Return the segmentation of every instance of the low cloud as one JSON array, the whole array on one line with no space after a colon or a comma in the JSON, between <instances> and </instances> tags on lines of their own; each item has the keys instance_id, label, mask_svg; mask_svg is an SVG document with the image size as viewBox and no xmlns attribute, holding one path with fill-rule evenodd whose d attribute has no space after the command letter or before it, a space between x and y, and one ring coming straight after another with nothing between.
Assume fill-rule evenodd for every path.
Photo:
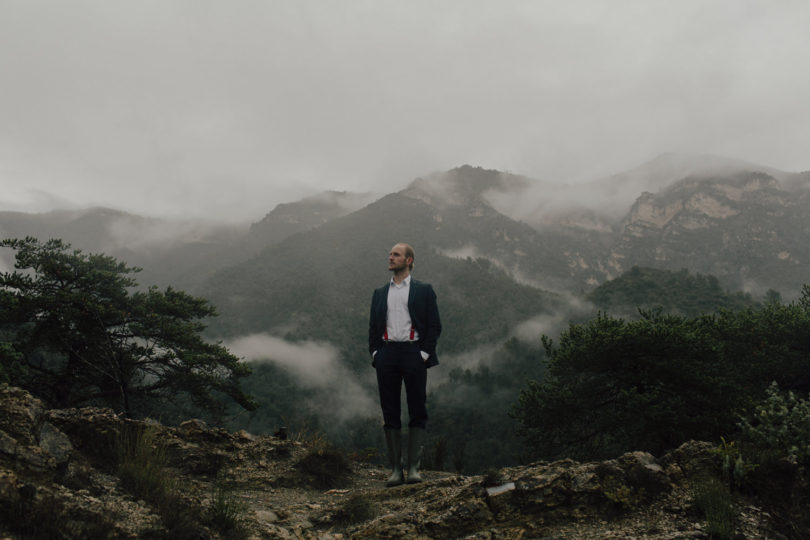
<instances>
[{"instance_id":1,"label":"low cloud","mask_svg":"<svg viewBox=\"0 0 810 540\"><path fill-rule=\"evenodd\" d=\"M2 249L0 252L0 272L14 272L14 255L12 251L7 249Z\"/></svg>"},{"instance_id":2,"label":"low cloud","mask_svg":"<svg viewBox=\"0 0 810 540\"><path fill-rule=\"evenodd\" d=\"M457 259L485 259L502 270L516 282L523 285L543 290L556 290L560 287L550 283L543 283L535 279L530 278L523 272L515 266L509 267L500 260L496 258L483 254L476 246L470 243L455 249L448 249L436 248L437 253L444 256Z\"/></svg>"},{"instance_id":3,"label":"low cloud","mask_svg":"<svg viewBox=\"0 0 810 540\"><path fill-rule=\"evenodd\" d=\"M592 318L598 310L591 302L576 296L566 296L563 307L550 314L541 314L521 322L513 329L512 334L517 339L531 343L539 343L542 335L547 335L555 339L573 321L580 321Z\"/></svg>"},{"instance_id":4,"label":"low cloud","mask_svg":"<svg viewBox=\"0 0 810 540\"><path fill-rule=\"evenodd\" d=\"M466 245L455 249L445 249L437 248L437 252L442 255L452 258L461 259L465 259L469 258L474 259L482 257L477 247L471 244ZM493 260L492 262L497 265L503 267L499 261Z\"/></svg>"},{"instance_id":5,"label":"low cloud","mask_svg":"<svg viewBox=\"0 0 810 540\"><path fill-rule=\"evenodd\" d=\"M107 247L114 249L126 248L133 249L167 249L179 243L220 241L247 231L249 225L226 225L200 220L190 220L176 221L144 218L137 216L126 214L110 222L109 233L113 245Z\"/></svg>"},{"instance_id":6,"label":"low cloud","mask_svg":"<svg viewBox=\"0 0 810 540\"><path fill-rule=\"evenodd\" d=\"M498 352L503 343L498 342L478 346L473 349L454 354L443 354L441 359L443 370L448 372L454 368L468 369L474 370L483 365L491 363L494 354Z\"/></svg>"},{"instance_id":7,"label":"low cloud","mask_svg":"<svg viewBox=\"0 0 810 540\"><path fill-rule=\"evenodd\" d=\"M354 212L379 199L382 195L381 193L371 192L360 193L343 191L325 191L303 199L301 202L312 201L336 205L342 209L344 215Z\"/></svg>"},{"instance_id":8,"label":"low cloud","mask_svg":"<svg viewBox=\"0 0 810 540\"><path fill-rule=\"evenodd\" d=\"M265 334L253 334L227 341L225 344L232 353L249 361L260 362L268 362L282 368L293 376L301 386L317 390L316 403L311 404L313 408L322 411L326 410L338 420L343 421L359 416L366 416L377 412L378 406L375 400L348 369L340 363L337 348L327 343L310 341L304 342L291 342L278 337Z\"/></svg>"},{"instance_id":9,"label":"low cloud","mask_svg":"<svg viewBox=\"0 0 810 540\"><path fill-rule=\"evenodd\" d=\"M564 304L552 313L546 313L538 314L519 323L512 329L507 338L501 341L480 345L472 349L454 354L442 354L442 369L432 371L428 378L428 384L431 389L437 387L447 380L451 371L456 368L464 370L476 371L485 366L490 366L502 360L503 346L508 339L515 338L536 347L540 346L542 335L546 335L557 341L559 334L567 329L571 322L588 320L596 314L597 309L592 303L575 296L564 297Z\"/></svg>"},{"instance_id":10,"label":"low cloud","mask_svg":"<svg viewBox=\"0 0 810 540\"><path fill-rule=\"evenodd\" d=\"M563 323L562 319L556 315L540 315L520 323L514 330L514 336L522 341L533 343L539 343L541 336L556 333Z\"/></svg>"}]
</instances>

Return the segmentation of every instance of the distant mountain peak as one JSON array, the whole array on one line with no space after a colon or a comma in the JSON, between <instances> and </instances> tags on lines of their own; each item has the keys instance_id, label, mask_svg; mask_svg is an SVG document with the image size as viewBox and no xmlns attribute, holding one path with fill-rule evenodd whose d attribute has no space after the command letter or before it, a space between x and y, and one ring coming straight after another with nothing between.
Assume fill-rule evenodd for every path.
<instances>
[{"instance_id":1,"label":"distant mountain peak","mask_svg":"<svg viewBox=\"0 0 810 540\"><path fill-rule=\"evenodd\" d=\"M494 193L523 192L534 182L527 177L478 166L464 165L447 171L430 175L424 178L417 178L406 188L400 193L404 195L420 199L434 206L452 206L488 203L486 195Z\"/></svg>"},{"instance_id":2,"label":"distant mountain peak","mask_svg":"<svg viewBox=\"0 0 810 540\"><path fill-rule=\"evenodd\" d=\"M293 234L317 227L333 219L347 215L360 209L379 198L379 194L373 193L357 193L345 191L325 191L294 202L277 204L262 220L251 225L250 230L251 241L260 245L265 245L277 242Z\"/></svg>"}]
</instances>

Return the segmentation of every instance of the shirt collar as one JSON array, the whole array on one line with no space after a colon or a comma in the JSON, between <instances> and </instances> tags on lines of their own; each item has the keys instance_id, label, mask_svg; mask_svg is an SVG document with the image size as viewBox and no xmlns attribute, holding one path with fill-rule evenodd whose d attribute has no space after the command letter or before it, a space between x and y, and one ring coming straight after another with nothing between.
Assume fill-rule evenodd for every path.
<instances>
[{"instance_id":1,"label":"shirt collar","mask_svg":"<svg viewBox=\"0 0 810 540\"><path fill-rule=\"evenodd\" d=\"M402 282L401 284L396 284L394 281L393 276L391 279L390 284L395 287L399 288L404 287L409 287L411 279L411 275L408 275Z\"/></svg>"}]
</instances>

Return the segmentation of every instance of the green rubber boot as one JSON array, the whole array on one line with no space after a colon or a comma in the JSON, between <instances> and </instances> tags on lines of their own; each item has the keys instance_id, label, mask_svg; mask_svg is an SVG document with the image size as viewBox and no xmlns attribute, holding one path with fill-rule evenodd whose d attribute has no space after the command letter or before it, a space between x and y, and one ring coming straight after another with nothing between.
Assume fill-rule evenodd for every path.
<instances>
[{"instance_id":1,"label":"green rubber boot","mask_svg":"<svg viewBox=\"0 0 810 540\"><path fill-rule=\"evenodd\" d=\"M422 443L424 439L425 430L422 428L410 427L408 434L408 470L406 483L411 484L419 483L423 481L422 477L418 474L418 469L420 465L422 453Z\"/></svg>"},{"instance_id":2,"label":"green rubber boot","mask_svg":"<svg viewBox=\"0 0 810 540\"><path fill-rule=\"evenodd\" d=\"M392 468L392 474L386 482L386 487L393 487L404 483L402 463L401 446L401 429L392 430L384 430L388 453Z\"/></svg>"}]
</instances>

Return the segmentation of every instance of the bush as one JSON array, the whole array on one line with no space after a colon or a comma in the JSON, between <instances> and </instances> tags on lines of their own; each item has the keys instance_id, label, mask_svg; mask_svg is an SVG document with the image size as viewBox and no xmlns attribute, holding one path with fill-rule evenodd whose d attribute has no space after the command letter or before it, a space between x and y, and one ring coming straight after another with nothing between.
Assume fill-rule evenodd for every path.
<instances>
[{"instance_id":1,"label":"bush","mask_svg":"<svg viewBox=\"0 0 810 540\"><path fill-rule=\"evenodd\" d=\"M721 445L712 451L719 457L721 464L721 469L722 477L726 484L731 489L741 489L746 482L751 473L759 466L746 460L735 441L727 441L721 436Z\"/></svg>"},{"instance_id":2,"label":"bush","mask_svg":"<svg viewBox=\"0 0 810 540\"><path fill-rule=\"evenodd\" d=\"M794 456L801 464L810 462L810 400L797 398L792 392L781 393L776 382L773 382L767 390L767 398L755 408L754 413L750 417L741 419L740 426L744 439L760 452L775 452L781 457Z\"/></svg>"},{"instance_id":3,"label":"bush","mask_svg":"<svg viewBox=\"0 0 810 540\"><path fill-rule=\"evenodd\" d=\"M741 412L748 410L766 395L769 381L775 381L784 389L806 394L810 389L810 378L807 374L810 355L810 288L806 288L799 304L783 305L772 302L760 308L720 312L693 318L663 314L658 311L640 311L641 319L630 321L601 314L586 324L573 324L559 336L558 344L543 335L549 373L541 382L530 380L512 409L512 416L520 422L519 431L538 458L606 459L628 451L645 450L657 456L687 440L716 440L721 436L738 438L737 425ZM770 440L784 446L788 452L810 455L810 407L789 395L782 402L773 392L762 413L748 428L755 440L765 447Z\"/></svg>"},{"instance_id":4,"label":"bush","mask_svg":"<svg viewBox=\"0 0 810 540\"><path fill-rule=\"evenodd\" d=\"M757 405L750 416L742 419L740 423L744 442L749 448L759 467L751 476L751 485L761 500L768 501L768 510L773 516L773 521L780 533L791 539L805 539L810 528L810 514L806 511L810 503L810 476L807 471L810 466L810 400L800 399L791 392L780 392L778 385L773 382L768 389L766 399Z\"/></svg>"}]
</instances>

